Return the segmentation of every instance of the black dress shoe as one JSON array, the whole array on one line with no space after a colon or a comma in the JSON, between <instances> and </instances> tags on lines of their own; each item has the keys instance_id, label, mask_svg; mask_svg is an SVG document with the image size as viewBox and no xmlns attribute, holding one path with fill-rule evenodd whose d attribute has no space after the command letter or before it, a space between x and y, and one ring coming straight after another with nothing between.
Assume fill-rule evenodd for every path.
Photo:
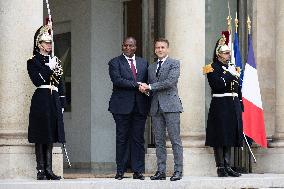
<instances>
[{"instance_id":1,"label":"black dress shoe","mask_svg":"<svg viewBox=\"0 0 284 189\"><path fill-rule=\"evenodd\" d=\"M144 180L145 178L142 173L134 172L133 177L133 179L137 179Z\"/></svg>"},{"instance_id":2,"label":"black dress shoe","mask_svg":"<svg viewBox=\"0 0 284 189\"><path fill-rule=\"evenodd\" d=\"M170 176L170 181L176 181L182 179L182 172L178 171L175 171L173 175L172 176L171 178Z\"/></svg>"},{"instance_id":3,"label":"black dress shoe","mask_svg":"<svg viewBox=\"0 0 284 189\"><path fill-rule=\"evenodd\" d=\"M218 177L228 177L229 176L225 168L226 167L218 167L217 169L217 173Z\"/></svg>"},{"instance_id":4,"label":"black dress shoe","mask_svg":"<svg viewBox=\"0 0 284 189\"><path fill-rule=\"evenodd\" d=\"M120 180L124 179L123 178L123 173L117 173L115 177L115 179Z\"/></svg>"},{"instance_id":5,"label":"black dress shoe","mask_svg":"<svg viewBox=\"0 0 284 189\"><path fill-rule=\"evenodd\" d=\"M236 177L240 177L241 175L241 174L231 169L231 167L225 167L225 169L229 176Z\"/></svg>"},{"instance_id":6,"label":"black dress shoe","mask_svg":"<svg viewBox=\"0 0 284 189\"><path fill-rule=\"evenodd\" d=\"M151 176L150 179L153 180L166 180L166 174L163 172L157 171L154 176Z\"/></svg>"}]
</instances>

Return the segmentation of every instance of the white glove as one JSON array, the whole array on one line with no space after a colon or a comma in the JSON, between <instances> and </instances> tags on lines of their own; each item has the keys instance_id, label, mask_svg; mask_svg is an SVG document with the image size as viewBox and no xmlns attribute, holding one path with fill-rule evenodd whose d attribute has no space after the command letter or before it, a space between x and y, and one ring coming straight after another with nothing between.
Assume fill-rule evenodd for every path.
<instances>
[{"instance_id":1,"label":"white glove","mask_svg":"<svg viewBox=\"0 0 284 189\"><path fill-rule=\"evenodd\" d=\"M51 70L55 70L54 69L57 63L57 58L55 55L53 58L49 57L49 63L45 63L45 65L49 66Z\"/></svg>"},{"instance_id":2,"label":"white glove","mask_svg":"<svg viewBox=\"0 0 284 189\"><path fill-rule=\"evenodd\" d=\"M231 65L230 64L229 69L232 69L232 73L233 72L235 76L240 77L240 74L237 70L236 66L235 65Z\"/></svg>"},{"instance_id":3,"label":"white glove","mask_svg":"<svg viewBox=\"0 0 284 189\"><path fill-rule=\"evenodd\" d=\"M228 68L224 68L226 67L222 66L223 69L229 72L234 76L235 76L239 77L240 75L237 71L235 65L229 65Z\"/></svg>"},{"instance_id":4,"label":"white glove","mask_svg":"<svg viewBox=\"0 0 284 189\"><path fill-rule=\"evenodd\" d=\"M64 108L62 108L62 115L64 111Z\"/></svg>"}]
</instances>

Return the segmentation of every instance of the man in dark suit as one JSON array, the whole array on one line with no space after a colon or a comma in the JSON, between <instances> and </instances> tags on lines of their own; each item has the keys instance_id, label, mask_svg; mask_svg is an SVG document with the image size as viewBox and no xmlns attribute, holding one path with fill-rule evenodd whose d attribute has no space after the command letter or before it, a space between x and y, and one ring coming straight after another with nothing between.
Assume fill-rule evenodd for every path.
<instances>
[{"instance_id":1,"label":"man in dark suit","mask_svg":"<svg viewBox=\"0 0 284 189\"><path fill-rule=\"evenodd\" d=\"M145 169L145 160L144 137L145 124L149 107L148 98L145 94L139 92L139 85L138 83L147 81L147 72L148 64L145 59L135 56L136 46L136 40L132 37L128 37L123 41L122 48L123 53L119 56L112 59L109 63L109 73L111 80L113 83L113 90L109 104L109 110L112 114L116 124L116 155L117 173L115 178L119 180L123 179L124 172L126 171L126 166L128 158L128 145L130 146L131 162L132 169L134 173L133 175L133 179L137 179L144 180L143 173Z\"/></svg>"},{"instance_id":2,"label":"man in dark suit","mask_svg":"<svg viewBox=\"0 0 284 189\"><path fill-rule=\"evenodd\" d=\"M183 110L181 102L178 93L177 85L180 72L180 61L173 59L168 56L169 48L169 43L167 39L160 38L155 43L155 53L158 57L158 61L150 65L148 69L148 85L144 83L140 86L140 92L150 92L152 97L151 102L150 114L152 117L153 131L155 136L156 152L158 169L155 175L150 177L151 180L162 180L166 179L166 161L167 157L166 144L166 131L167 129L172 146L174 158L174 173L170 179L172 181L180 180L182 178L183 164L183 149L180 134L180 114Z\"/></svg>"}]
</instances>

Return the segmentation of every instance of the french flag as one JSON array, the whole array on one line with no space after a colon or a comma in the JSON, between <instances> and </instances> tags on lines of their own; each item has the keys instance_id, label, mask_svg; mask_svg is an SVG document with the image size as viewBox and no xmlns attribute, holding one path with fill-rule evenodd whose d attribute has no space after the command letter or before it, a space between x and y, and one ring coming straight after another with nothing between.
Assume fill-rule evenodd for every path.
<instances>
[{"instance_id":1,"label":"french flag","mask_svg":"<svg viewBox=\"0 0 284 189\"><path fill-rule=\"evenodd\" d=\"M266 133L264 121L264 117L261 97L258 78L256 65L255 61L251 33L248 36L248 55L243 78L242 89L242 98L244 106L244 111L242 115L243 119L243 130L245 134L251 138L258 144L263 147L267 147Z\"/></svg>"}]
</instances>

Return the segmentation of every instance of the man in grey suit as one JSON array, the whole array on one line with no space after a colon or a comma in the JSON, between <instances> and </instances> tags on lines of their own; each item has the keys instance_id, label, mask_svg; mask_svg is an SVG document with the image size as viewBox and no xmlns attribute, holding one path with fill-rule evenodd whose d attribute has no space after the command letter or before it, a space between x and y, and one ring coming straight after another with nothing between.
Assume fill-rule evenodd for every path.
<instances>
[{"instance_id":1,"label":"man in grey suit","mask_svg":"<svg viewBox=\"0 0 284 189\"><path fill-rule=\"evenodd\" d=\"M172 181L180 180L182 178L183 162L183 149L180 134L180 114L183 110L181 102L178 93L177 85L180 72L180 61L173 59L168 56L169 48L169 44L168 40L162 38L155 41L155 53L159 60L148 67L148 85L144 83L140 83L140 91L150 94L152 98L151 103L150 114L152 118L153 131L155 136L156 150L157 161L158 169L154 176L149 177L152 180L166 180L166 161L167 157L166 144L166 128L172 145L174 160L174 173L170 179Z\"/></svg>"}]
</instances>

